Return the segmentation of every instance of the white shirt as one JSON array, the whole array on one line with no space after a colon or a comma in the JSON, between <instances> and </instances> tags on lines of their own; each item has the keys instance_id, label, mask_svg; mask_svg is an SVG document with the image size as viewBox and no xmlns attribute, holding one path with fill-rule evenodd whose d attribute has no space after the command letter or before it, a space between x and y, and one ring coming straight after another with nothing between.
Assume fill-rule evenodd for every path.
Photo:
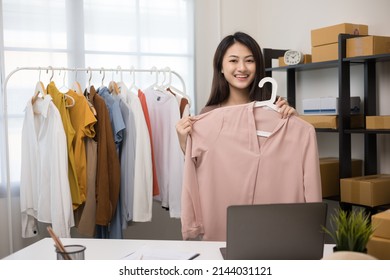
<instances>
[{"instance_id":1,"label":"white shirt","mask_svg":"<svg viewBox=\"0 0 390 280\"><path fill-rule=\"evenodd\" d=\"M45 95L44 98L37 99L33 105L30 100L26 106L22 132L22 149L20 199L22 224L22 237L31 237L38 234L36 219L41 222L48 223L52 223L52 227L55 233L60 237L70 237L70 229L74 224L73 210L68 177L68 160L66 138L60 114L53 103L50 95Z\"/></svg>"},{"instance_id":2,"label":"white shirt","mask_svg":"<svg viewBox=\"0 0 390 280\"><path fill-rule=\"evenodd\" d=\"M148 87L144 92L147 101L151 126L153 134L153 146L155 154L156 170L160 191L160 198L163 207L169 208L171 218L181 218L181 196L184 161L184 156L180 146L175 127L180 118L179 108L175 97L171 93L158 91Z\"/></svg>"},{"instance_id":3,"label":"white shirt","mask_svg":"<svg viewBox=\"0 0 390 280\"><path fill-rule=\"evenodd\" d=\"M134 116L136 133L136 138L135 145L136 145L134 174L133 215L133 221L138 222L144 222L151 221L152 217L153 187L153 178L152 163L150 139L149 133L143 111L141 103L138 96L129 91L127 87L123 82L119 82L118 86L120 89L120 95L124 97L124 101L129 104Z\"/></svg>"}]
</instances>

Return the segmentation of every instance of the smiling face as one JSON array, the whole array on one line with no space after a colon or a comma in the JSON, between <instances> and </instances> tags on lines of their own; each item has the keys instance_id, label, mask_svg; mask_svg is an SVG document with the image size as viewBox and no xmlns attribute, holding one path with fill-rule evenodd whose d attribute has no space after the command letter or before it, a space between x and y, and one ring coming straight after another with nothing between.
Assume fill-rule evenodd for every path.
<instances>
[{"instance_id":1,"label":"smiling face","mask_svg":"<svg viewBox=\"0 0 390 280\"><path fill-rule=\"evenodd\" d=\"M236 42L228 48L223 58L222 65L222 71L226 80L229 84L230 92L230 96L235 95L239 95L243 98L249 98L249 87L253 81L255 77L256 71L256 64L252 53L249 48L238 42Z\"/></svg>"}]
</instances>

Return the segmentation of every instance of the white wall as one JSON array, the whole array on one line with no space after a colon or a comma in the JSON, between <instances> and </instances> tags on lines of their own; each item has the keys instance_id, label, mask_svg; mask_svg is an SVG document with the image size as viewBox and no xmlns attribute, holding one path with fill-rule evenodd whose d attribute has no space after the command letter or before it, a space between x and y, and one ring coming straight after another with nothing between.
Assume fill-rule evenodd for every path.
<instances>
[{"instance_id":1,"label":"white wall","mask_svg":"<svg viewBox=\"0 0 390 280\"><path fill-rule=\"evenodd\" d=\"M207 97L209 93L212 80L212 61L215 49L220 40L220 23L219 0L215 1L200 0L195 2L195 63L196 67L195 72L195 102L197 110L196 113L198 113L200 108L202 108L207 100Z\"/></svg>"},{"instance_id":2,"label":"white wall","mask_svg":"<svg viewBox=\"0 0 390 280\"><path fill-rule=\"evenodd\" d=\"M196 7L195 24L196 59L195 60L196 65L195 90L197 108L196 109L197 114L203 108L207 101L210 93L213 69L212 64L214 53L218 45L222 38L237 31L242 31L253 35L257 40L258 28L256 21L258 5L256 0L195 0Z\"/></svg>"}]
</instances>

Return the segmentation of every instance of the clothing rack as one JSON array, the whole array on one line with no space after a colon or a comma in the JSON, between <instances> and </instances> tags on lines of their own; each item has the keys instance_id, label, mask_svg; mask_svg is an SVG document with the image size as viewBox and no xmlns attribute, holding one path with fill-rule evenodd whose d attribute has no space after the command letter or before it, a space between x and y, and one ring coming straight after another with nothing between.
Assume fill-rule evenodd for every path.
<instances>
[{"instance_id":1,"label":"clothing rack","mask_svg":"<svg viewBox=\"0 0 390 280\"><path fill-rule=\"evenodd\" d=\"M182 90L185 95L186 89L184 80L177 72L172 70L168 67L161 69L154 67L150 69L138 69L133 67L126 69L124 69L119 66L116 68L90 68L92 67L83 68L55 67L50 66L46 67L19 67L10 72L6 77L4 81L3 88L4 119L4 135L6 135L5 140L5 154L6 162L5 166L6 174L7 200L7 204L9 235L9 249L10 253L14 253L13 246L13 239L12 218L11 185L10 178L9 155L8 130L7 89L7 85L10 78L16 73L20 71L52 71L52 75L50 81L54 75L54 71L65 71L76 72L76 74L79 72L85 72L89 73L91 79L92 72L97 72L101 73L105 76L105 72L114 72L119 73L128 72L132 74L136 73L148 73L152 74L154 73L157 75L161 73L170 75L172 74L177 77L180 81L182 85Z\"/></svg>"}]
</instances>

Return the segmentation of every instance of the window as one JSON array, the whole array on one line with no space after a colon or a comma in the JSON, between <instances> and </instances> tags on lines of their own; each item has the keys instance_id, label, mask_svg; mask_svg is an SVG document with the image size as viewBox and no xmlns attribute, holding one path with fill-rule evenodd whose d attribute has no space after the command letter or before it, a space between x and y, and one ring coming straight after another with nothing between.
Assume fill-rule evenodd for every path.
<instances>
[{"instance_id":1,"label":"window","mask_svg":"<svg viewBox=\"0 0 390 280\"><path fill-rule=\"evenodd\" d=\"M123 68L134 68L150 69L154 66L158 68L170 67L183 77L189 98L193 101L194 75L194 34L193 17L194 13L193 0L83 0L0 0L2 10L4 42L0 42L0 50L4 56L4 61L0 65L5 76L18 67L29 66L33 67L44 66L64 67ZM52 74L48 71L20 71L11 76L7 85L8 137L10 157L10 179L12 185L18 185L20 176L21 134L25 105L32 95L37 81L41 80L44 84L48 83ZM143 88L153 75L140 74L136 79L138 87ZM64 74L56 71L53 79L58 85L63 84ZM100 85L102 77L94 71L91 82ZM84 86L87 73L78 73L77 79ZM65 75L70 85L76 77L72 71ZM122 73L123 80L131 84L132 76L128 73ZM173 80L174 87L181 88L181 82ZM4 150L4 140L0 144ZM3 168L4 158L0 162ZM4 180L3 171L0 178Z\"/></svg>"}]
</instances>

